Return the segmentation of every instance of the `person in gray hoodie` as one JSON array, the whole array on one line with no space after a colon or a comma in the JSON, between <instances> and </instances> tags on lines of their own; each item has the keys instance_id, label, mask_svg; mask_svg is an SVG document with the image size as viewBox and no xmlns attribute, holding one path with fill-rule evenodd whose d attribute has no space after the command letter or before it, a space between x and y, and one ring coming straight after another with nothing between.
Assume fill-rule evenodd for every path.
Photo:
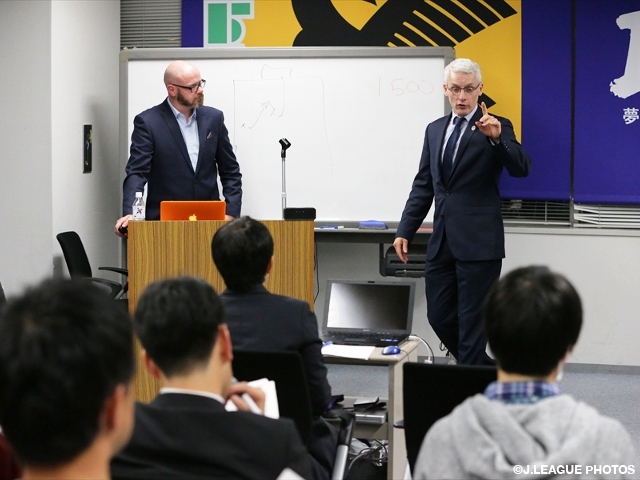
<instances>
[{"instance_id":1,"label":"person in gray hoodie","mask_svg":"<svg viewBox=\"0 0 640 480\"><path fill-rule=\"evenodd\" d=\"M485 302L484 321L489 345L497 361L498 371L497 381L489 385L484 393L473 396L454 409L452 413L435 423L425 437L415 466L414 479L453 479L474 478L495 479L516 478L520 480L536 478L640 478L640 466L630 436L619 421L599 414L594 408L565 394L560 394L556 382L561 377L563 364L577 341L582 323L582 308L579 295L566 278L541 266L529 266L516 269L503 277L491 290Z\"/></svg>"}]
</instances>

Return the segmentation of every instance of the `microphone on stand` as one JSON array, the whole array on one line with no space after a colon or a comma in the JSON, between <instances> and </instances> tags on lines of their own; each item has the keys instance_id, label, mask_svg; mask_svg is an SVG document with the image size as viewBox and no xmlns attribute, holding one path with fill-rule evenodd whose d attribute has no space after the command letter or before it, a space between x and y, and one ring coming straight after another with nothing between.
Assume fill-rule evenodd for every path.
<instances>
[{"instance_id":1,"label":"microphone on stand","mask_svg":"<svg viewBox=\"0 0 640 480\"><path fill-rule=\"evenodd\" d=\"M282 166L282 191L281 195L282 199L282 214L284 220L315 220L316 216L316 208L287 208L286 201L287 194L286 193L286 182L285 165L286 151L292 144L285 138L281 138L279 142L282 148L281 152Z\"/></svg>"},{"instance_id":2,"label":"microphone on stand","mask_svg":"<svg viewBox=\"0 0 640 480\"><path fill-rule=\"evenodd\" d=\"M285 176L286 178L285 169L285 163L286 151L292 144L285 138L280 138L279 142L282 148L281 152L282 168L282 191L281 195L282 205L283 219L284 217L284 213L286 209L286 183Z\"/></svg>"},{"instance_id":3,"label":"microphone on stand","mask_svg":"<svg viewBox=\"0 0 640 480\"><path fill-rule=\"evenodd\" d=\"M282 158L284 159L286 156L286 151L291 145L291 143L285 138L283 138L279 140L280 145L282 146L281 157Z\"/></svg>"}]
</instances>

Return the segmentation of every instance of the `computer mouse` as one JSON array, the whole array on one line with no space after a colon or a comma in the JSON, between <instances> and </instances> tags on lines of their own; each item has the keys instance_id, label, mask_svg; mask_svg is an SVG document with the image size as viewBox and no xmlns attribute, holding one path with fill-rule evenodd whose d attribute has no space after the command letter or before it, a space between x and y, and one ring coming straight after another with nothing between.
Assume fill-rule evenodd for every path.
<instances>
[{"instance_id":1,"label":"computer mouse","mask_svg":"<svg viewBox=\"0 0 640 480\"><path fill-rule=\"evenodd\" d=\"M381 353L384 355L393 355L398 354L401 352L401 348L397 345L391 345L383 348Z\"/></svg>"}]
</instances>

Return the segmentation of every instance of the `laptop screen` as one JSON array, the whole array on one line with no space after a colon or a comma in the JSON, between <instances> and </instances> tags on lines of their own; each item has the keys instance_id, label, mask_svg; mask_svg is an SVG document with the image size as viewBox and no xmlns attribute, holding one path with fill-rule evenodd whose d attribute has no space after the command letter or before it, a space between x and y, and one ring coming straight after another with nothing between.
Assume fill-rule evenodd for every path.
<instances>
[{"instance_id":1,"label":"laptop screen","mask_svg":"<svg viewBox=\"0 0 640 480\"><path fill-rule=\"evenodd\" d=\"M226 203L223 201L210 200L200 201L172 201L162 201L160 204L160 220L225 220Z\"/></svg>"},{"instance_id":2,"label":"laptop screen","mask_svg":"<svg viewBox=\"0 0 640 480\"><path fill-rule=\"evenodd\" d=\"M393 333L411 332L415 291L415 283L410 282L334 280L328 280L323 321L323 331L334 332L338 330L352 331L356 330L373 331L379 331Z\"/></svg>"}]
</instances>

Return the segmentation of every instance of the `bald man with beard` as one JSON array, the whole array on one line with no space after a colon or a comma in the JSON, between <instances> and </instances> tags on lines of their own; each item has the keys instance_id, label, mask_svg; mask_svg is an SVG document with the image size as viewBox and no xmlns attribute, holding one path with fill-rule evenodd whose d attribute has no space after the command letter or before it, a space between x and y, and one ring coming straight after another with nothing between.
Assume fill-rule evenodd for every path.
<instances>
[{"instance_id":1,"label":"bald man with beard","mask_svg":"<svg viewBox=\"0 0 640 480\"><path fill-rule=\"evenodd\" d=\"M132 206L136 192L142 192L147 184L146 220L159 220L160 202L164 200L220 200L220 194L217 180L219 174L226 205L226 218L231 219L240 216L242 197L242 185L240 169L231 145L222 112L215 108L203 106L205 82L198 68L187 62L178 60L171 63L163 75L168 97L162 103L143 112L135 117L130 149L130 155L126 168L126 176L123 186L123 216L117 220L114 229L116 235L126 238L128 222L132 219Z\"/></svg>"}]
</instances>

